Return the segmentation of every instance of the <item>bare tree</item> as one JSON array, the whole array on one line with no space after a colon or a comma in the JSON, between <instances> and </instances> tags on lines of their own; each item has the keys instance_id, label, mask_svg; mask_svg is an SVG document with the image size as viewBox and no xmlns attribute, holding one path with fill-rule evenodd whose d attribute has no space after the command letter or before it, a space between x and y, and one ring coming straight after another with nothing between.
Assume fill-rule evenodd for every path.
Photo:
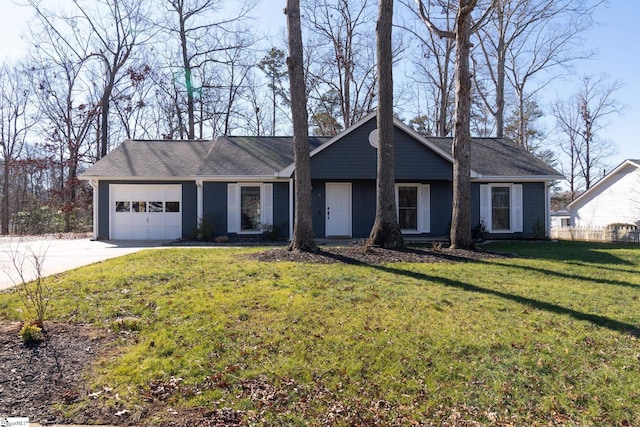
<instances>
[{"instance_id":1,"label":"bare tree","mask_svg":"<svg viewBox=\"0 0 640 427\"><path fill-rule=\"evenodd\" d=\"M376 66L374 56L374 49L371 37L374 10L371 0L312 0L305 6L305 17L308 21L309 31L312 38L308 44L314 44L314 55L309 70L310 80L317 83L309 86L315 104L314 113L330 112L325 109L322 99L329 92L337 98L340 114L339 120L344 128L349 127L373 109L375 100L376 74Z\"/></svg>"},{"instance_id":2,"label":"bare tree","mask_svg":"<svg viewBox=\"0 0 640 427\"><path fill-rule=\"evenodd\" d=\"M290 250L313 252L318 251L313 238L311 200L310 151L308 133L308 119L306 89L303 60L304 56L302 38L299 0L287 0L287 6L285 10L287 17L289 52L287 62L290 84L290 94L293 122L295 175L294 226L292 240L288 248Z\"/></svg>"},{"instance_id":3,"label":"bare tree","mask_svg":"<svg viewBox=\"0 0 640 427\"><path fill-rule=\"evenodd\" d=\"M518 110L525 114L524 109L531 96L543 88L554 76L547 74L547 80L540 82L535 89L527 90L533 78L553 68L567 66L576 59L582 58L586 55L575 48L580 36L588 27L595 6L589 6L585 0L495 0L492 14L486 25L480 26L478 34L479 46L477 58L474 55L475 80L486 79L485 87L491 89L479 91L486 106L495 120L497 137L504 137L506 109L507 82L510 82L515 93Z\"/></svg>"},{"instance_id":4,"label":"bare tree","mask_svg":"<svg viewBox=\"0 0 640 427\"><path fill-rule=\"evenodd\" d=\"M400 248L405 245L398 221L396 210L395 186L394 149L393 137L394 127L393 119L392 32L393 0L379 0L378 17L376 29L377 53L377 68L379 99L377 117L377 126L378 134L376 212L374 224L366 246L379 246L387 248Z\"/></svg>"},{"instance_id":5,"label":"bare tree","mask_svg":"<svg viewBox=\"0 0 640 427\"><path fill-rule=\"evenodd\" d=\"M12 179L15 175L16 161L20 156L25 145L25 140L30 129L35 123L36 117L29 112L30 98L32 90L26 78L26 74L20 65L12 65L4 64L0 70L0 145L2 157L2 200L0 208L1 234L5 235L9 233L10 211L10 197L12 190Z\"/></svg>"},{"instance_id":6,"label":"bare tree","mask_svg":"<svg viewBox=\"0 0 640 427\"><path fill-rule=\"evenodd\" d=\"M597 78L586 76L582 78L579 91L565 102L557 102L554 113L559 126L566 139L562 150L568 154L571 162L571 173L577 166L578 173L584 185L584 189L588 190L593 183L599 169L606 167L606 159L615 153L615 149L612 142L602 137L599 132L607 125L607 117L621 112L621 106L614 96L615 92L621 88L621 84L616 81L610 81L605 75ZM576 190L572 186L572 191Z\"/></svg>"},{"instance_id":7,"label":"bare tree","mask_svg":"<svg viewBox=\"0 0 640 427\"><path fill-rule=\"evenodd\" d=\"M487 17L492 7L488 7L483 15L472 26L472 13L477 4L477 0L459 0L456 6L447 6L447 9L455 7L455 23L452 30L440 29L431 18L431 4L426 4L421 0L416 0L420 17L429 30L442 37L455 39L456 52L455 59L455 75L456 81L455 104L455 123L453 141L453 202L450 240L453 248L469 249L474 247L471 231L471 184L470 151L471 139L469 126L471 113L471 77L469 69L470 36Z\"/></svg>"},{"instance_id":8,"label":"bare tree","mask_svg":"<svg viewBox=\"0 0 640 427\"><path fill-rule=\"evenodd\" d=\"M419 40L422 55L413 57L413 64L416 69L417 73L408 77L418 83L414 86L417 92L415 99L419 102L423 101L420 93L426 86L428 93L426 98L433 98L432 105L429 99L426 100L427 104L426 112L420 111L418 115L423 117L423 127L433 128L432 134L443 137L448 136L453 127L454 67L455 39L446 37L442 38L427 29L427 34L423 35L419 29L412 28L405 24L400 26ZM437 0L437 4L442 10L443 15L441 24L446 31L450 31L453 20L452 9L446 7L445 1ZM412 7L414 0L402 0L403 4L419 17L419 11ZM429 113L433 114L433 125L424 123L424 119L429 118Z\"/></svg>"},{"instance_id":9,"label":"bare tree","mask_svg":"<svg viewBox=\"0 0 640 427\"><path fill-rule=\"evenodd\" d=\"M77 177L80 164L88 155L92 148L92 140L97 151L97 141L91 137L98 122L100 108L99 97L93 90L92 82L86 80L91 42L79 33L71 33L65 37L59 32L55 15L40 11L41 24L32 28L32 38L37 41L31 62L39 66L30 68L31 77L35 87L34 91L38 100L43 119L39 124L43 130L45 143L44 148L51 153L56 165L59 169L57 190L60 197L60 209L64 212L65 222L65 231L70 231L72 227L71 223L76 204L80 184Z\"/></svg>"},{"instance_id":10,"label":"bare tree","mask_svg":"<svg viewBox=\"0 0 640 427\"><path fill-rule=\"evenodd\" d=\"M216 20L210 18L224 8L224 2L220 0L166 0L170 15L161 28L177 37L181 71L179 76L186 94L186 110L187 114L186 129L186 138L191 139L196 138L196 94L201 95L204 85L211 83L203 79L202 71L204 66L211 61L218 62L224 62L216 55L231 49L245 48L249 46L247 37L250 33L239 27L239 24L247 18L248 14L255 4L255 0L243 0L235 14ZM244 33L245 37L237 37ZM182 138L183 132L181 128L180 133Z\"/></svg>"}]
</instances>

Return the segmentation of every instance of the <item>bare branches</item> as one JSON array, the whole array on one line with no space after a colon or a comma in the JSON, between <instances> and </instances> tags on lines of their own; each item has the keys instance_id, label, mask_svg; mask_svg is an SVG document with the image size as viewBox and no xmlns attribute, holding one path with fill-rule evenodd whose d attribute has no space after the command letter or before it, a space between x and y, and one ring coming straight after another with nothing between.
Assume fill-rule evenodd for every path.
<instances>
[{"instance_id":1,"label":"bare branches","mask_svg":"<svg viewBox=\"0 0 640 427\"><path fill-rule=\"evenodd\" d=\"M30 318L26 321L35 321L41 324L46 319L46 315L50 302L50 296L51 290L46 284L44 276L43 263L50 246L50 244L35 249L27 243L18 241L9 243L8 255L11 261L10 271L4 271L14 284L18 295L22 304Z\"/></svg>"}]
</instances>

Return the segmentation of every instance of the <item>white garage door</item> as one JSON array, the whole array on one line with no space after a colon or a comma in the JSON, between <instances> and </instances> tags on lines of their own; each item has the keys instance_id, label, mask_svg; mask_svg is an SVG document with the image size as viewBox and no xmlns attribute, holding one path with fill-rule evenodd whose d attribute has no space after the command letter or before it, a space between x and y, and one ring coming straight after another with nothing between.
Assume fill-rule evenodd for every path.
<instances>
[{"instance_id":1,"label":"white garage door","mask_svg":"<svg viewBox=\"0 0 640 427\"><path fill-rule=\"evenodd\" d=\"M112 184L110 188L110 238L124 240L176 239L182 237L182 210L181 185L146 185L140 184L130 185Z\"/></svg>"}]
</instances>

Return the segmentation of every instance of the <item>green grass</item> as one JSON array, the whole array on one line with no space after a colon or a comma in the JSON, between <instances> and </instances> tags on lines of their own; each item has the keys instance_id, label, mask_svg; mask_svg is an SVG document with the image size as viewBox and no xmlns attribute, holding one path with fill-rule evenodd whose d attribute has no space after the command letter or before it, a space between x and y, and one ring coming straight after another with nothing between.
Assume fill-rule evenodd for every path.
<instances>
[{"instance_id":1,"label":"green grass","mask_svg":"<svg viewBox=\"0 0 640 427\"><path fill-rule=\"evenodd\" d=\"M88 389L101 392L98 402L134 411L152 401L176 408L205 407L211 410L228 407L244 411L246 419L268 424L397 424L477 421L489 425L640 425L640 247L573 243L505 243L489 245L489 249L518 253L520 257L470 263L390 264L383 266L324 265L248 261L241 256L257 249L178 249L148 251L75 270L49 281L55 295L48 318L58 321L87 322L119 332L124 337L108 356L98 361L87 375ZM0 319L20 319L19 302L13 293L0 294ZM82 402L66 409L72 412L82 406Z\"/></svg>"}]
</instances>

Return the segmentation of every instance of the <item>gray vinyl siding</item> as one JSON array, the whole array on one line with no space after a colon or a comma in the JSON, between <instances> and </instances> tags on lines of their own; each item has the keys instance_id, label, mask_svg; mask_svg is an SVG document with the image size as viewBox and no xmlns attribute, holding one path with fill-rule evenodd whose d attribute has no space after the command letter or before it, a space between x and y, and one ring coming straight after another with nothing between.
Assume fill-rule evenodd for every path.
<instances>
[{"instance_id":1,"label":"gray vinyl siding","mask_svg":"<svg viewBox=\"0 0 640 427\"><path fill-rule=\"evenodd\" d=\"M213 225L215 235L227 235L227 183L223 182L203 182L203 217Z\"/></svg>"},{"instance_id":2,"label":"gray vinyl siding","mask_svg":"<svg viewBox=\"0 0 640 427\"><path fill-rule=\"evenodd\" d=\"M356 180L350 181L352 185L352 238L368 238L375 220L376 200L376 180ZM426 237L439 237L448 236L451 214L452 197L451 193L452 185L450 181L427 181L421 183L430 185L431 195L431 232L422 235ZM313 230L315 238L321 238L326 236L325 221L325 211L326 207L324 190L326 182L345 182L343 181L326 181L314 180L312 183L313 187L312 202ZM413 234L412 238L420 235Z\"/></svg>"},{"instance_id":3,"label":"gray vinyl siding","mask_svg":"<svg viewBox=\"0 0 640 427\"><path fill-rule=\"evenodd\" d=\"M98 188L99 193L98 196L98 219L97 217L98 225L97 230L98 232L96 236L98 240L106 240L110 238L109 233L110 204L109 201L109 185L113 182L105 181L99 181Z\"/></svg>"},{"instance_id":4,"label":"gray vinyl siding","mask_svg":"<svg viewBox=\"0 0 640 427\"><path fill-rule=\"evenodd\" d=\"M197 208L196 201L197 195L195 182L191 181L130 181L126 180L110 181L106 181L100 180L98 186L99 196L98 221L98 233L97 238L100 240L109 239L109 229L110 211L111 207L109 201L109 185L114 184L124 184L147 185L158 184L162 185L177 184L181 184L182 188L182 237L187 238L193 234L197 226Z\"/></svg>"},{"instance_id":5,"label":"gray vinyl siding","mask_svg":"<svg viewBox=\"0 0 640 427\"><path fill-rule=\"evenodd\" d=\"M325 216L324 214L326 205L325 188L325 181L313 180L312 183L312 225L313 233L315 238L321 238L325 236Z\"/></svg>"},{"instance_id":6,"label":"gray vinyl siding","mask_svg":"<svg viewBox=\"0 0 640 427\"><path fill-rule=\"evenodd\" d=\"M545 183L537 182L539 183L523 183L523 235L530 237L534 237L534 230L538 220L544 226L546 222L546 198Z\"/></svg>"},{"instance_id":7,"label":"gray vinyl siding","mask_svg":"<svg viewBox=\"0 0 640 427\"><path fill-rule=\"evenodd\" d=\"M453 180L453 167L451 163L427 147L399 129L395 128L394 138L395 148L395 168L396 180L411 180L416 181L439 180Z\"/></svg>"},{"instance_id":8,"label":"gray vinyl siding","mask_svg":"<svg viewBox=\"0 0 640 427\"><path fill-rule=\"evenodd\" d=\"M376 202L376 181L372 180L356 181L352 183L352 229L353 237L358 238L366 238L369 236L375 220Z\"/></svg>"},{"instance_id":9,"label":"gray vinyl siding","mask_svg":"<svg viewBox=\"0 0 640 427\"><path fill-rule=\"evenodd\" d=\"M289 183L273 183L273 224L274 228L277 232L278 237L287 238L289 234Z\"/></svg>"},{"instance_id":10,"label":"gray vinyl siding","mask_svg":"<svg viewBox=\"0 0 640 427\"><path fill-rule=\"evenodd\" d=\"M448 181L435 181L426 183L430 185L431 223L431 230L428 236L440 238L444 237L449 238L449 235L452 211L452 182Z\"/></svg>"},{"instance_id":11,"label":"gray vinyl siding","mask_svg":"<svg viewBox=\"0 0 640 427\"><path fill-rule=\"evenodd\" d=\"M183 238L188 238L194 235L198 226L197 209L197 188L195 182L182 182L182 234Z\"/></svg>"},{"instance_id":12,"label":"gray vinyl siding","mask_svg":"<svg viewBox=\"0 0 640 427\"><path fill-rule=\"evenodd\" d=\"M534 228L538 220L543 226L546 221L546 191L544 182L528 182L526 183L515 183L522 185L523 208L523 232L513 233L492 233L488 237L497 238L513 238L534 237ZM471 196L471 219L472 229L476 228L480 223L480 183L472 183Z\"/></svg>"},{"instance_id":13,"label":"gray vinyl siding","mask_svg":"<svg viewBox=\"0 0 640 427\"><path fill-rule=\"evenodd\" d=\"M227 196L228 186L228 182L204 182L203 187L203 213L204 217L211 221L215 229L215 235L236 235L236 233L228 233L227 214L227 204L228 200ZM286 183L273 183L273 225L278 228L278 236L284 238L288 237L289 229L289 199L288 182Z\"/></svg>"},{"instance_id":14,"label":"gray vinyl siding","mask_svg":"<svg viewBox=\"0 0 640 427\"><path fill-rule=\"evenodd\" d=\"M311 162L311 173L312 179L341 182L357 180L376 179L377 165L377 150L369 144L369 133L376 128L376 122L374 117L373 119L354 130L343 138L312 157ZM409 135L396 127L394 133L396 179L401 180L452 180L452 164L447 160L418 142Z\"/></svg>"}]
</instances>

